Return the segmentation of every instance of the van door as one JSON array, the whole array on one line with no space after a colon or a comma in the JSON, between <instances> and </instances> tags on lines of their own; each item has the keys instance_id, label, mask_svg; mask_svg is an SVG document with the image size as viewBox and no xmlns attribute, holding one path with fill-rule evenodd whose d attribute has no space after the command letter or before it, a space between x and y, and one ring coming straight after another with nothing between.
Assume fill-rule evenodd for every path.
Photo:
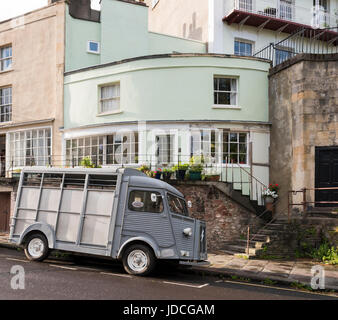
<instances>
[{"instance_id":1,"label":"van door","mask_svg":"<svg viewBox=\"0 0 338 320\"><path fill-rule=\"evenodd\" d=\"M173 247L175 243L171 228L169 217L164 208L163 194L162 191L142 188L130 188L129 191L128 201L123 224L122 237L120 244L120 246L129 239L135 237L143 237L152 241L157 244L161 251Z\"/></svg>"},{"instance_id":2,"label":"van door","mask_svg":"<svg viewBox=\"0 0 338 320\"><path fill-rule=\"evenodd\" d=\"M195 229L195 219L188 217L188 211L185 200L167 192L168 209L172 223L172 226L175 238L178 254L181 259L185 259L189 260L193 259L194 255L194 242L196 230Z\"/></svg>"}]
</instances>

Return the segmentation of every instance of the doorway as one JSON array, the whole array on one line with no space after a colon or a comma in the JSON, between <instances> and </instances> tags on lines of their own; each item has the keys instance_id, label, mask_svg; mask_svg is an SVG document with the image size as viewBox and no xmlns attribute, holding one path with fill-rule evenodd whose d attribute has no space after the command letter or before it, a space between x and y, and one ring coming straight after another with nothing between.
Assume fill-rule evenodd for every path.
<instances>
[{"instance_id":1,"label":"doorway","mask_svg":"<svg viewBox=\"0 0 338 320\"><path fill-rule=\"evenodd\" d=\"M338 187L338 147L316 147L315 164L315 188L331 188ZM325 207L338 207L338 203L324 203L327 202L338 202L338 189L330 189L326 190L316 190L315 195L315 201L320 203L316 204L316 206Z\"/></svg>"},{"instance_id":2,"label":"doorway","mask_svg":"<svg viewBox=\"0 0 338 320\"><path fill-rule=\"evenodd\" d=\"M5 177L6 175L6 167L5 169L6 163L6 135L0 135L0 177Z\"/></svg>"},{"instance_id":3,"label":"doorway","mask_svg":"<svg viewBox=\"0 0 338 320\"><path fill-rule=\"evenodd\" d=\"M1 192L0 195L0 232L9 232L10 214L10 199L11 193L9 192Z\"/></svg>"}]
</instances>

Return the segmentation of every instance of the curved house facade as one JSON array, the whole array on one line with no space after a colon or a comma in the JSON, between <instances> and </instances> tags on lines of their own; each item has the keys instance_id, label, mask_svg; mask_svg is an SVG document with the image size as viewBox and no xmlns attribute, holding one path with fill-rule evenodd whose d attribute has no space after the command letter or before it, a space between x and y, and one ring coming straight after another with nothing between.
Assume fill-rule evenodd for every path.
<instances>
[{"instance_id":1,"label":"curved house facade","mask_svg":"<svg viewBox=\"0 0 338 320\"><path fill-rule=\"evenodd\" d=\"M78 165L82 158L88 156L98 165L111 166L151 164L153 168L171 166L179 162L186 163L193 156L203 155L209 170L226 175L235 175L239 165L258 178L262 183L269 184L269 143L270 127L268 121L268 75L269 63L261 59L224 55L200 54L168 54L145 56L76 70L65 74L64 147L66 165ZM234 168L231 173L226 170L230 167Z\"/></svg>"}]
</instances>

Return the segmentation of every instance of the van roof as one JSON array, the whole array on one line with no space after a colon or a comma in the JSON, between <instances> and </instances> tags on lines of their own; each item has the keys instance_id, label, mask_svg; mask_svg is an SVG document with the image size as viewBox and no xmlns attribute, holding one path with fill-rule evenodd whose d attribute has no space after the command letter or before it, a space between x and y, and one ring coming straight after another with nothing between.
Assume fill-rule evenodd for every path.
<instances>
[{"instance_id":1,"label":"van roof","mask_svg":"<svg viewBox=\"0 0 338 320\"><path fill-rule=\"evenodd\" d=\"M184 195L174 187L167 183L158 179L151 178L147 176L130 176L129 179L129 186L134 187L150 188L159 189L163 189L168 191L180 197L184 198Z\"/></svg>"},{"instance_id":2,"label":"van roof","mask_svg":"<svg viewBox=\"0 0 338 320\"><path fill-rule=\"evenodd\" d=\"M23 172L32 173L59 173L88 174L88 173L95 174L117 174L119 173L130 176L131 175L142 176L146 176L145 174L140 171L136 169L130 168L75 168L44 168L30 167L26 167L22 169Z\"/></svg>"},{"instance_id":3,"label":"van roof","mask_svg":"<svg viewBox=\"0 0 338 320\"><path fill-rule=\"evenodd\" d=\"M163 181L157 179L151 178L142 172L136 169L130 168L45 168L41 169L32 167L24 168L23 167L22 172L31 173L51 173L60 174L64 173L81 174L122 174L129 177L129 185L133 187L151 188L162 189L166 190L180 197L184 198L184 195L175 188L169 184Z\"/></svg>"}]
</instances>

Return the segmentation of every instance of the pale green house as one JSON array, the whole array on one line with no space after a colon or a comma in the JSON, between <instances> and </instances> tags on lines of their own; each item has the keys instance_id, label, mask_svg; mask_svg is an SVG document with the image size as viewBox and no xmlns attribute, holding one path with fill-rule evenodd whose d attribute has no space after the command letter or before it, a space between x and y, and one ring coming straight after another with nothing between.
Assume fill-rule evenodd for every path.
<instances>
[{"instance_id":1,"label":"pale green house","mask_svg":"<svg viewBox=\"0 0 338 320\"><path fill-rule=\"evenodd\" d=\"M179 162L187 163L192 156L203 155L207 166L206 173L218 172L223 180L231 180L240 183L243 193L247 194L254 189L258 199L258 189L269 182L269 145L270 125L268 121L268 72L270 65L266 60L249 57L207 54L204 43L152 33L147 30L147 7L135 1L103 0L99 22L91 21L68 15L66 21L66 68L64 88L64 125L63 132L65 161L67 165L78 165L84 157L89 157L97 164L103 166L138 166L144 164L152 165L153 169L169 167Z\"/></svg>"}]
</instances>

